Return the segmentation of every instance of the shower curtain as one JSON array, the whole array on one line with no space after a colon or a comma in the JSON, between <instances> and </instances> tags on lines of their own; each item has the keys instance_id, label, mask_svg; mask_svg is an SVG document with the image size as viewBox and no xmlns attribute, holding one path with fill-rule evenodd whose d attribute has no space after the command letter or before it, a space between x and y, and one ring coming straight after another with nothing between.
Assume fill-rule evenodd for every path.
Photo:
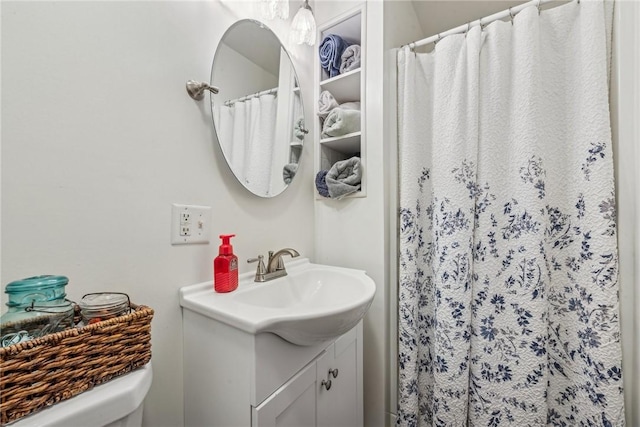
<instances>
[{"instance_id":1,"label":"shower curtain","mask_svg":"<svg viewBox=\"0 0 640 427\"><path fill-rule=\"evenodd\" d=\"M275 128L277 108L276 96L272 94L267 94L244 101L235 102L230 106L214 106L214 110L218 117L219 128L218 132L224 154L233 172L246 187L256 193L264 195L270 194L271 186L271 175L273 166L272 156L275 140Z\"/></svg>"},{"instance_id":2,"label":"shower curtain","mask_svg":"<svg viewBox=\"0 0 640 427\"><path fill-rule=\"evenodd\" d=\"M614 183L608 103L606 42L603 3L583 0L540 12L536 7L525 8L512 22L494 22L483 29L474 26L467 34L445 37L429 55L402 50L398 54L400 210L398 340L399 390L398 426L623 426L624 420L618 314L617 262Z\"/></svg>"}]
</instances>

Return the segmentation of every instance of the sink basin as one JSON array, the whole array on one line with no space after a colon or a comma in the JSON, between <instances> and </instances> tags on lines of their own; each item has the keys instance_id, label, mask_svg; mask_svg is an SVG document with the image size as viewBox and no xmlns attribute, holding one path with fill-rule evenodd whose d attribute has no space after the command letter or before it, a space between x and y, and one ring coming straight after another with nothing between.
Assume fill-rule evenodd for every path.
<instances>
[{"instance_id":1,"label":"sink basin","mask_svg":"<svg viewBox=\"0 0 640 427\"><path fill-rule=\"evenodd\" d=\"M262 283L254 283L254 273L247 273L240 276L238 289L227 294L215 293L211 282L184 287L180 291L180 303L183 307L232 326L252 334L267 332L273 333L294 344L305 346L312 345L338 337L351 329L363 318L371 304L375 293L375 283L364 271L310 263L308 259L286 261L287 276Z\"/></svg>"}]
</instances>

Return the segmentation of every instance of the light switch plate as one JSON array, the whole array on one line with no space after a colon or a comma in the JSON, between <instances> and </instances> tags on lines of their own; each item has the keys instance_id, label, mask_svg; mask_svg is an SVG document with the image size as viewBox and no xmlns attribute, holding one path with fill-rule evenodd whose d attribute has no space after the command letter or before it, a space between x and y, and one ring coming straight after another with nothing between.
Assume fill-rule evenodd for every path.
<instances>
[{"instance_id":1,"label":"light switch plate","mask_svg":"<svg viewBox=\"0 0 640 427\"><path fill-rule=\"evenodd\" d=\"M176 245L185 244L206 243L210 243L211 217L211 207L203 206L176 204L172 204L171 237L171 244Z\"/></svg>"}]
</instances>

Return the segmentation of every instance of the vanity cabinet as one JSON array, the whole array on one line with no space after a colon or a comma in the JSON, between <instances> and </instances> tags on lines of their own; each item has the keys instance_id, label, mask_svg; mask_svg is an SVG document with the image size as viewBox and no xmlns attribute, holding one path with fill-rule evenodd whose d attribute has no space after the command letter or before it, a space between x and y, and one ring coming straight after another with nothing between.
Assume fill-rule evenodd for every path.
<instances>
[{"instance_id":1,"label":"vanity cabinet","mask_svg":"<svg viewBox=\"0 0 640 427\"><path fill-rule=\"evenodd\" d=\"M250 334L190 310L183 307L184 402L185 426L199 426L251 427L278 426L303 427L309 426L354 427L363 426L362 353L362 320L350 331L332 341L310 346L300 346L290 343L271 333ZM332 386L327 387L329 379Z\"/></svg>"},{"instance_id":2,"label":"vanity cabinet","mask_svg":"<svg viewBox=\"0 0 640 427\"><path fill-rule=\"evenodd\" d=\"M316 373L316 364L312 363L304 368L257 407L252 407L252 427L298 426L303 427L316 425L317 411L317 402L319 391Z\"/></svg>"},{"instance_id":3,"label":"vanity cabinet","mask_svg":"<svg viewBox=\"0 0 640 427\"><path fill-rule=\"evenodd\" d=\"M358 326L351 331L339 338L322 352L318 358L304 368L257 407L252 408L252 427L298 426L339 427L339 426L352 427L363 425L362 402L362 394L358 380L358 343Z\"/></svg>"},{"instance_id":4,"label":"vanity cabinet","mask_svg":"<svg viewBox=\"0 0 640 427\"><path fill-rule=\"evenodd\" d=\"M330 34L335 34L339 36L350 44L357 44L361 46L361 67L332 77L322 68L318 54L315 60L315 116L317 120L317 130L315 136L316 156L316 172L323 170L329 170L336 162L356 156L360 157L363 171L360 191L345 197L366 197L366 146L365 123L366 112L365 107L365 68L366 34L365 23L366 3L328 22L318 26L319 36L318 50L323 39ZM361 117L360 122L360 130L335 137L322 137L323 121L318 115L320 94L324 91L329 91L339 105L348 102L360 102ZM320 194L316 192L316 199L324 199Z\"/></svg>"},{"instance_id":5,"label":"vanity cabinet","mask_svg":"<svg viewBox=\"0 0 640 427\"><path fill-rule=\"evenodd\" d=\"M362 381L358 381L363 375L357 371L362 365L358 360L359 351L357 346L363 341L356 337L357 331L352 329L352 336L348 334L335 341L317 361L317 376L316 380L321 386L317 401L317 426L322 427L347 426L363 426L363 420ZM322 385L322 380L331 382L330 389Z\"/></svg>"}]
</instances>

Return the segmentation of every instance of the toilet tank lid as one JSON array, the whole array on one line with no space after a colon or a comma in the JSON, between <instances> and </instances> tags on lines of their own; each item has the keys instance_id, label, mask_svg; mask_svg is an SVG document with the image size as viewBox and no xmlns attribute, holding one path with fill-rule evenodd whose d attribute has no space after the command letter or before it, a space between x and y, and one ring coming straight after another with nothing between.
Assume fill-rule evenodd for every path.
<instances>
[{"instance_id":1,"label":"toilet tank lid","mask_svg":"<svg viewBox=\"0 0 640 427\"><path fill-rule=\"evenodd\" d=\"M15 427L47 427L80 426L84 425L99 426L107 425L126 416L134 411L142 404L151 384L153 375L151 361L141 368L84 392L70 399L63 401L17 421L10 426Z\"/></svg>"}]
</instances>

